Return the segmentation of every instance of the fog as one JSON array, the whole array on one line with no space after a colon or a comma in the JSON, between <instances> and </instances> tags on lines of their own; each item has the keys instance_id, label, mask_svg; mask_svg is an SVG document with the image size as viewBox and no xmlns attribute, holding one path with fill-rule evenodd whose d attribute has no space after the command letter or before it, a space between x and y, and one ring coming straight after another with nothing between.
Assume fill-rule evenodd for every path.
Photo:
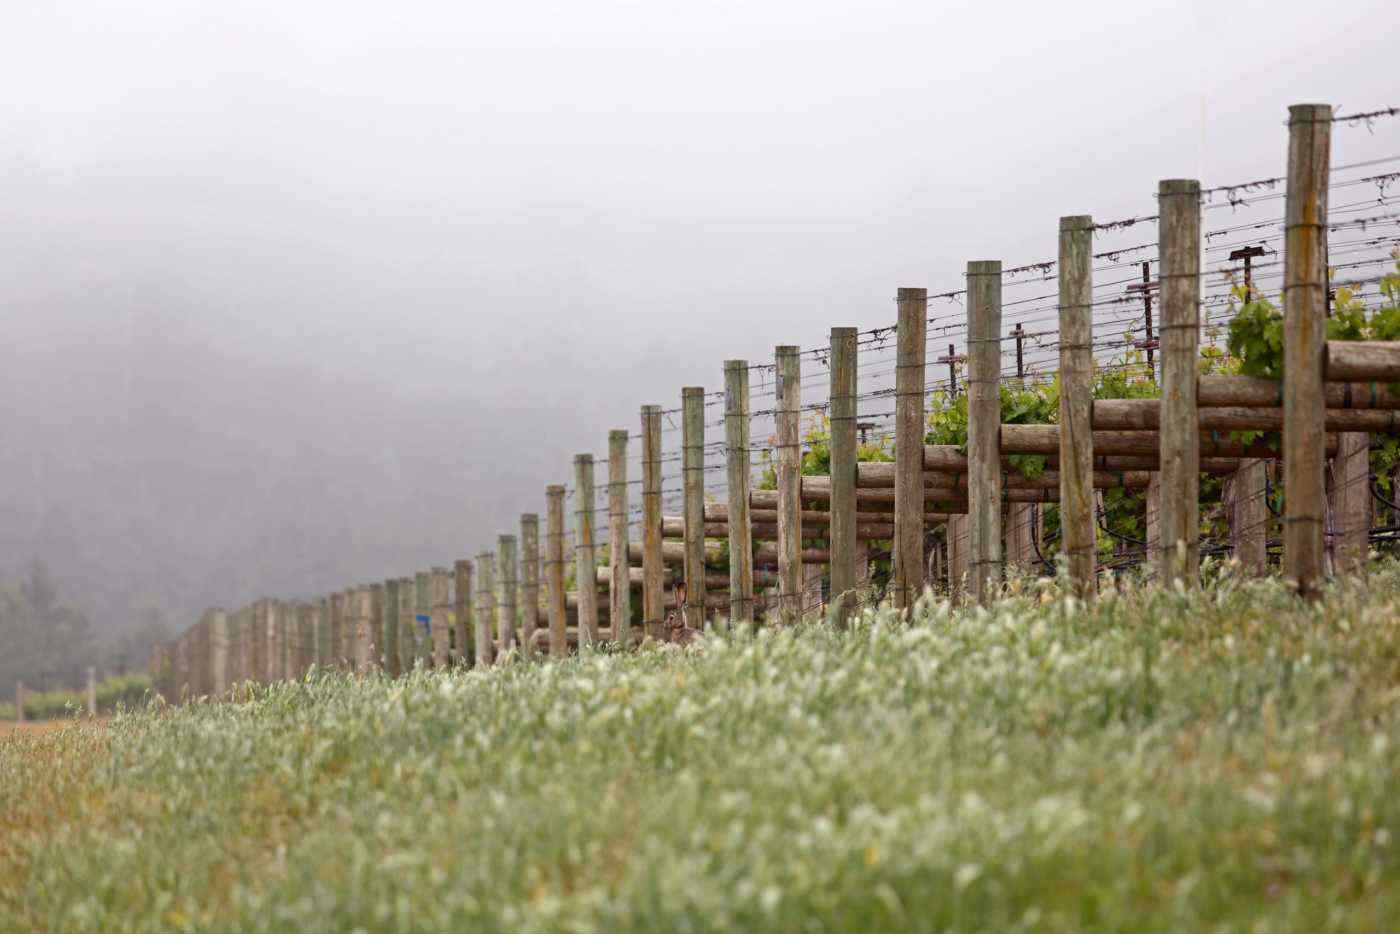
<instances>
[{"instance_id":1,"label":"fog","mask_svg":"<svg viewBox=\"0 0 1400 934\"><path fill-rule=\"evenodd\" d=\"M1193 176L1212 186L1281 172L1288 103L1322 101L1359 111L1398 103L1389 4L775 2L446 2L51 0L7 8L0 62L0 524L0 581L41 558L103 629L123 626L153 603L181 627L206 605L236 606L262 595L304 596L448 562L490 545L526 511L543 511L543 485L571 481L571 454L605 451L608 428L635 428L640 404L677 405L683 384L720 388L722 359L770 360L775 343L823 343L829 326L890 323L898 285L958 288L967 259L1031 262L1053 257L1058 216L1150 214L1158 178ZM1337 159L1392 155L1364 129L1350 131Z\"/></svg>"}]
</instances>

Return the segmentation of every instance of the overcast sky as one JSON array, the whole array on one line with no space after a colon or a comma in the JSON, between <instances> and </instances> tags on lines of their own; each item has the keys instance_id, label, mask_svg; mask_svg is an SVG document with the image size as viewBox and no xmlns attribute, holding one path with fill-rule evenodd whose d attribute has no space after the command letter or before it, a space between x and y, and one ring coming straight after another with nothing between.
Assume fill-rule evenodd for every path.
<instances>
[{"instance_id":1,"label":"overcast sky","mask_svg":"<svg viewBox=\"0 0 1400 934\"><path fill-rule=\"evenodd\" d=\"M678 404L681 385L720 387L722 359L770 360L775 343L823 343L829 326L889 323L898 285L958 288L967 259L1001 258L1011 265L1054 257L1058 216L1151 213L1158 178L1199 176L1207 186L1282 172L1287 104L1318 101L1357 111L1399 103L1391 4L1212 3L648 2L360 2L356 0L46 0L7 8L0 48L0 506L0 577L42 556L102 622L123 623L141 602L160 602L182 622L202 605L235 606L261 595L302 596L450 562L490 544L526 510L543 511L543 485L570 481L574 451L605 452L608 428L635 428L641 403ZM1393 154L1397 136L1352 129L1333 160Z\"/></svg>"}]
</instances>

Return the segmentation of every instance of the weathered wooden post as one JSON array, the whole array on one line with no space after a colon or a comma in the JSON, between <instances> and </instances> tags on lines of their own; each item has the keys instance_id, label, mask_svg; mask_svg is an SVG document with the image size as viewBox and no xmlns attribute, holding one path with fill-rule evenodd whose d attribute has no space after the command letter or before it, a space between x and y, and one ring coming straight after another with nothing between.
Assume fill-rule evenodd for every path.
<instances>
[{"instance_id":1,"label":"weathered wooden post","mask_svg":"<svg viewBox=\"0 0 1400 934\"><path fill-rule=\"evenodd\" d=\"M685 563L684 572L686 587L686 622L691 628L702 629L706 617L704 491L704 390L700 387L685 387L682 391L683 474Z\"/></svg>"},{"instance_id":2,"label":"weathered wooden post","mask_svg":"<svg viewBox=\"0 0 1400 934\"><path fill-rule=\"evenodd\" d=\"M424 667L430 667L433 661L433 645L431 625L432 604L431 599L431 570L414 572L414 596L415 616L413 629L415 638L415 657L422 660Z\"/></svg>"},{"instance_id":3,"label":"weathered wooden post","mask_svg":"<svg viewBox=\"0 0 1400 934\"><path fill-rule=\"evenodd\" d=\"M470 665L474 656L471 651L474 634L472 596L472 563L466 559L457 559L454 564L454 614L456 653L455 663L464 666Z\"/></svg>"},{"instance_id":4,"label":"weathered wooden post","mask_svg":"<svg viewBox=\"0 0 1400 934\"><path fill-rule=\"evenodd\" d=\"M499 650L503 655L513 650L516 644L518 579L517 572L517 540L515 535L505 534L498 537L499 564L501 581L499 591L498 618Z\"/></svg>"},{"instance_id":5,"label":"weathered wooden post","mask_svg":"<svg viewBox=\"0 0 1400 934\"><path fill-rule=\"evenodd\" d=\"M627 455L628 433L624 428L609 432L609 544L610 552L609 605L612 639L625 649L631 644L631 614L628 532L629 499L627 485Z\"/></svg>"},{"instance_id":6,"label":"weathered wooden post","mask_svg":"<svg viewBox=\"0 0 1400 934\"><path fill-rule=\"evenodd\" d=\"M746 360L729 360L724 362L725 397L726 465L727 469L730 616L734 621L752 623L754 619L754 588L752 537L750 509L751 479L750 430L750 398L748 364Z\"/></svg>"},{"instance_id":7,"label":"weathered wooden post","mask_svg":"<svg viewBox=\"0 0 1400 934\"><path fill-rule=\"evenodd\" d=\"M1244 573L1251 575L1262 575L1267 567L1268 510L1266 477L1267 463L1264 459L1247 459L1242 461L1234 476L1235 491L1234 524L1235 555Z\"/></svg>"},{"instance_id":8,"label":"weathered wooden post","mask_svg":"<svg viewBox=\"0 0 1400 934\"><path fill-rule=\"evenodd\" d=\"M1290 106L1286 205L1283 301L1284 353L1284 421L1283 430L1285 513L1283 526L1285 574L1308 600L1318 597L1323 578L1325 479L1323 359L1327 294L1326 237L1332 108L1324 104L1302 104Z\"/></svg>"},{"instance_id":9,"label":"weathered wooden post","mask_svg":"<svg viewBox=\"0 0 1400 934\"><path fill-rule=\"evenodd\" d=\"M417 626L414 607L414 579L407 577L402 577L397 579L398 605L399 651L402 671L406 673L413 671L418 663L416 631Z\"/></svg>"},{"instance_id":10,"label":"weathered wooden post","mask_svg":"<svg viewBox=\"0 0 1400 934\"><path fill-rule=\"evenodd\" d=\"M367 585L368 597L368 626L366 660L366 669L382 673L385 663L386 647L383 641L384 623L386 612L384 586L380 581Z\"/></svg>"},{"instance_id":11,"label":"weathered wooden post","mask_svg":"<svg viewBox=\"0 0 1400 934\"><path fill-rule=\"evenodd\" d=\"M189 698L189 671L188 632L176 638L172 652L172 684L174 696L177 703L184 704Z\"/></svg>"},{"instance_id":12,"label":"weathered wooden post","mask_svg":"<svg viewBox=\"0 0 1400 934\"><path fill-rule=\"evenodd\" d=\"M556 658L563 658L567 653L566 613L564 583L564 505L565 487L561 485L549 485L546 489L547 502L546 519L546 531L547 535L545 568L547 589L550 656ZM480 648L478 648L478 664L483 664ZM657 544L659 549L660 541L658 536Z\"/></svg>"},{"instance_id":13,"label":"weathered wooden post","mask_svg":"<svg viewBox=\"0 0 1400 934\"><path fill-rule=\"evenodd\" d=\"M221 697L226 694L230 686L229 656L230 642L229 632L230 624L228 615L223 609L214 609L210 615L211 694ZM93 712L95 716L95 695L92 699Z\"/></svg>"},{"instance_id":14,"label":"weathered wooden post","mask_svg":"<svg viewBox=\"0 0 1400 934\"><path fill-rule=\"evenodd\" d=\"M360 673L367 673L375 663L377 649L373 628L373 591L369 585L361 585L353 589L355 609L354 620L355 627L354 650L355 668Z\"/></svg>"},{"instance_id":15,"label":"weathered wooden post","mask_svg":"<svg viewBox=\"0 0 1400 934\"><path fill-rule=\"evenodd\" d=\"M253 660L252 680L258 683L265 684L271 680L269 676L268 643L268 624L271 600L263 597L254 603L252 624ZM180 696L180 688L177 683L176 692Z\"/></svg>"},{"instance_id":16,"label":"weathered wooden post","mask_svg":"<svg viewBox=\"0 0 1400 934\"><path fill-rule=\"evenodd\" d=\"M775 404L776 448L778 587L778 619L785 624L800 621L803 610L803 582L801 560L801 396L799 347L791 345L781 345L775 348L776 393Z\"/></svg>"},{"instance_id":17,"label":"weathered wooden post","mask_svg":"<svg viewBox=\"0 0 1400 934\"><path fill-rule=\"evenodd\" d=\"M316 643L315 650L317 667L325 668L333 664L331 633L331 601L329 596L318 597L317 606L316 631L315 637Z\"/></svg>"},{"instance_id":18,"label":"weathered wooden post","mask_svg":"<svg viewBox=\"0 0 1400 934\"><path fill-rule=\"evenodd\" d=\"M434 667L440 670L446 668L450 662L451 621L449 617L452 609L450 590L451 584L451 571L445 567L434 566L429 573L429 620L430 644Z\"/></svg>"},{"instance_id":19,"label":"weathered wooden post","mask_svg":"<svg viewBox=\"0 0 1400 934\"><path fill-rule=\"evenodd\" d=\"M856 588L863 591L870 587L870 541L857 538L855 550Z\"/></svg>"},{"instance_id":20,"label":"weathered wooden post","mask_svg":"<svg viewBox=\"0 0 1400 934\"><path fill-rule=\"evenodd\" d=\"M998 594L1002 578L1002 476L1000 456L1000 413L1001 261L970 261L967 266L968 312L968 469L969 567L973 599L987 606ZM918 519L922 522L922 505Z\"/></svg>"},{"instance_id":21,"label":"weathered wooden post","mask_svg":"<svg viewBox=\"0 0 1400 934\"><path fill-rule=\"evenodd\" d=\"M402 657L400 651L400 631L399 582L395 577L383 581L384 618L382 636L384 647L384 660L385 670L390 678L398 678L403 672Z\"/></svg>"},{"instance_id":22,"label":"weathered wooden post","mask_svg":"<svg viewBox=\"0 0 1400 934\"><path fill-rule=\"evenodd\" d=\"M1334 513L1337 530L1336 556L1338 573L1364 576L1369 549L1370 511L1371 500L1369 455L1370 439L1368 434L1363 432L1345 432L1340 434L1337 454L1334 459Z\"/></svg>"},{"instance_id":23,"label":"weathered wooden post","mask_svg":"<svg viewBox=\"0 0 1400 934\"><path fill-rule=\"evenodd\" d=\"M539 627L540 603L540 564L539 517L534 512L521 515L520 535L522 571L521 600L521 623L524 657L529 658L534 657L536 634Z\"/></svg>"},{"instance_id":24,"label":"weathered wooden post","mask_svg":"<svg viewBox=\"0 0 1400 934\"><path fill-rule=\"evenodd\" d=\"M97 678L95 666L88 666L86 670L86 695L87 709L90 717L96 717L98 713L97 696Z\"/></svg>"},{"instance_id":25,"label":"weathered wooden post","mask_svg":"<svg viewBox=\"0 0 1400 934\"><path fill-rule=\"evenodd\" d=\"M1144 566L1155 571L1158 567L1161 550L1161 471L1152 471L1150 477L1150 482L1144 498L1145 520L1145 545Z\"/></svg>"},{"instance_id":26,"label":"weathered wooden post","mask_svg":"<svg viewBox=\"0 0 1400 934\"><path fill-rule=\"evenodd\" d=\"M578 602L578 639L580 645L595 645L599 641L594 532L594 514L596 498L594 479L594 460L592 454L579 454L575 456L576 536L575 555Z\"/></svg>"},{"instance_id":27,"label":"weathered wooden post","mask_svg":"<svg viewBox=\"0 0 1400 934\"><path fill-rule=\"evenodd\" d=\"M926 428L924 407L927 316L927 289L900 287L897 299L897 334L895 402L896 441L894 541L890 592L893 605L900 609L910 609L924 588L923 520L924 502L923 479L923 447Z\"/></svg>"},{"instance_id":28,"label":"weathered wooden post","mask_svg":"<svg viewBox=\"0 0 1400 934\"><path fill-rule=\"evenodd\" d=\"M1199 562L1199 413L1196 405L1199 349L1200 247L1200 185L1196 180L1163 180L1159 186L1159 292L1161 299L1162 397L1160 405L1160 518L1161 576L1164 583L1180 579L1189 584L1196 581Z\"/></svg>"},{"instance_id":29,"label":"weathered wooden post","mask_svg":"<svg viewBox=\"0 0 1400 934\"><path fill-rule=\"evenodd\" d=\"M477 646L476 661L477 667L485 667L491 665L496 657L494 633L495 623L494 569L494 555L488 551L484 551L477 555L476 568L477 572L476 591L477 604L476 635Z\"/></svg>"},{"instance_id":30,"label":"weathered wooden post","mask_svg":"<svg viewBox=\"0 0 1400 934\"><path fill-rule=\"evenodd\" d=\"M830 385L829 390L831 499L830 504L830 585L832 616L837 625L845 628L849 619L857 585L856 553L857 395L857 328L833 327L830 332Z\"/></svg>"},{"instance_id":31,"label":"weathered wooden post","mask_svg":"<svg viewBox=\"0 0 1400 934\"><path fill-rule=\"evenodd\" d=\"M343 592L334 592L329 595L329 619L328 646L330 653L329 664L334 667L341 668L345 667L343 652L344 638L344 631L346 627L345 612L345 598Z\"/></svg>"},{"instance_id":32,"label":"weathered wooden post","mask_svg":"<svg viewBox=\"0 0 1400 934\"><path fill-rule=\"evenodd\" d=\"M949 591L950 597L959 601L968 587L967 580L969 568L969 517L963 513L952 517L947 524L947 536Z\"/></svg>"},{"instance_id":33,"label":"weathered wooden post","mask_svg":"<svg viewBox=\"0 0 1400 934\"><path fill-rule=\"evenodd\" d=\"M665 610L663 598L664 568L662 546L663 537L661 475L661 407L657 405L646 405L641 408L642 450L642 501L643 509L642 564L643 572L642 611L644 630L654 640L665 639L664 624Z\"/></svg>"},{"instance_id":34,"label":"weathered wooden post","mask_svg":"<svg viewBox=\"0 0 1400 934\"><path fill-rule=\"evenodd\" d=\"M1096 536L1093 509L1093 438L1091 425L1093 401L1092 256L1093 219L1085 214L1060 218L1058 268L1059 313L1060 421L1059 461L1061 549L1065 553L1069 580L1078 593L1085 596L1092 594L1095 586Z\"/></svg>"},{"instance_id":35,"label":"weathered wooden post","mask_svg":"<svg viewBox=\"0 0 1400 934\"><path fill-rule=\"evenodd\" d=\"M359 629L357 587L348 587L344 593L342 631L343 646L341 651L344 667L348 670L355 670L358 656L357 639Z\"/></svg>"},{"instance_id":36,"label":"weathered wooden post","mask_svg":"<svg viewBox=\"0 0 1400 934\"><path fill-rule=\"evenodd\" d=\"M22 723L26 722L25 709L25 687L23 681L17 681L15 689L15 722Z\"/></svg>"}]
</instances>

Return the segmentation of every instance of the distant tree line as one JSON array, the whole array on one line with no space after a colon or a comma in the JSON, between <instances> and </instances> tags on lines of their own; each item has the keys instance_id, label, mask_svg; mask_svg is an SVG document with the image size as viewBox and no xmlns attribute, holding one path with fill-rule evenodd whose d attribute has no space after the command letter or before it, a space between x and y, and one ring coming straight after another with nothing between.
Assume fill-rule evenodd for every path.
<instances>
[{"instance_id":1,"label":"distant tree line","mask_svg":"<svg viewBox=\"0 0 1400 934\"><path fill-rule=\"evenodd\" d=\"M0 583L0 696L9 696L19 680L32 690L45 691L83 686L87 666L96 666L100 677L145 671L153 644L169 640L173 635L158 607L146 608L135 627L100 640L86 614L64 598L59 585L43 563L35 561L22 581Z\"/></svg>"}]
</instances>

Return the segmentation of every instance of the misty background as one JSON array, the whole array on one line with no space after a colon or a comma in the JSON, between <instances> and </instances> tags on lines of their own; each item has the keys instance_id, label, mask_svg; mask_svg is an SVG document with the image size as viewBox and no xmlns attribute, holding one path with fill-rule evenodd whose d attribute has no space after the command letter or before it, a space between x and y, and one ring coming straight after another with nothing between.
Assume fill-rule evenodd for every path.
<instances>
[{"instance_id":1,"label":"misty background","mask_svg":"<svg viewBox=\"0 0 1400 934\"><path fill-rule=\"evenodd\" d=\"M967 259L1000 258L1012 265L1054 258L1058 216L1076 212L1111 218L1151 213L1158 178L1189 176L1213 186L1282 172L1287 104L1320 100L1354 112L1397 103L1390 4L774 2L375 3L320 0L51 0L7 9L0 53L0 457L0 583L32 578L38 561L99 634L130 633L160 617L181 630L206 606L236 607L260 596L309 596L470 556L543 505L545 484L571 482L574 452L605 454L608 428L636 428L641 404L677 405L683 384L719 389L724 358L770 361L775 343L824 344L830 326L890 324L898 285L959 288ZM1363 128L1338 138L1333 162L1388 154Z\"/></svg>"}]
</instances>

